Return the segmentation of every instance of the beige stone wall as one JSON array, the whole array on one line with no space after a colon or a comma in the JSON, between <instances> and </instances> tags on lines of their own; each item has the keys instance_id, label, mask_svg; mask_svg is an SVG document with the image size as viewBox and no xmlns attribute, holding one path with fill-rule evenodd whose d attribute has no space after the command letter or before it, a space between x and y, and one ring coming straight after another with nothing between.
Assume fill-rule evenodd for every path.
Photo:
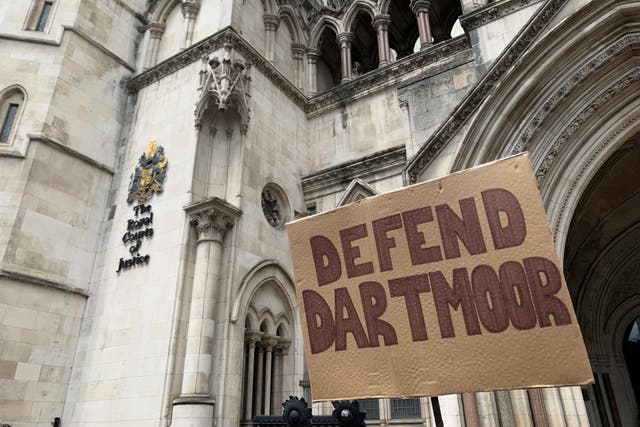
<instances>
[{"instance_id":1,"label":"beige stone wall","mask_svg":"<svg viewBox=\"0 0 640 427\"><path fill-rule=\"evenodd\" d=\"M234 0L204 0L200 2L201 6L195 23L193 43L195 43L211 35L230 24Z\"/></svg>"},{"instance_id":2,"label":"beige stone wall","mask_svg":"<svg viewBox=\"0 0 640 427\"><path fill-rule=\"evenodd\" d=\"M0 277L0 423L8 423L15 426L47 426L57 417L61 416L73 361L76 337L79 331L84 303L84 297L36 285L27 284Z\"/></svg>"},{"instance_id":3,"label":"beige stone wall","mask_svg":"<svg viewBox=\"0 0 640 427\"><path fill-rule=\"evenodd\" d=\"M246 40L248 40L252 46L262 54L265 55L265 31L263 19L263 6L261 0L248 0L241 2L234 2L232 24L233 28L240 32Z\"/></svg>"},{"instance_id":4,"label":"beige stone wall","mask_svg":"<svg viewBox=\"0 0 640 427\"><path fill-rule=\"evenodd\" d=\"M157 60L158 63L178 53L184 47L185 34L184 27L185 25L180 5L179 4L172 9L164 23L165 27L159 46Z\"/></svg>"},{"instance_id":5,"label":"beige stone wall","mask_svg":"<svg viewBox=\"0 0 640 427\"><path fill-rule=\"evenodd\" d=\"M310 150L310 171L315 171L376 152L384 149L408 144L411 137L408 129L406 112L401 109L396 87L389 87L356 100L348 102L343 106L337 105L333 108L314 117L309 120L308 134Z\"/></svg>"},{"instance_id":6,"label":"beige stone wall","mask_svg":"<svg viewBox=\"0 0 640 427\"><path fill-rule=\"evenodd\" d=\"M196 89L200 64L196 62L138 93L131 128L112 202L115 215L106 224L106 235L99 249L91 286L92 296L88 302L84 321L86 325L79 338L77 354L62 425L81 426L88 422L103 423L129 422L137 426L158 425L163 401L164 387L168 372L167 360L177 286L181 279L182 257L186 257L184 238L188 231L182 207L189 202L196 139L193 112L198 93ZM121 239L126 230L127 220L134 217L132 206L126 203L130 175L141 153L146 152L148 143L154 139L164 147L168 160L168 169L164 192L150 199L153 211L154 237L143 240L140 253L151 255L150 265L116 273L120 259L129 257L128 247Z\"/></svg>"},{"instance_id":7,"label":"beige stone wall","mask_svg":"<svg viewBox=\"0 0 640 427\"><path fill-rule=\"evenodd\" d=\"M62 415L82 314L102 226L122 124L125 97L122 82L134 70L128 62L134 59L137 19L132 15L141 2L125 2L61 1L56 4L46 33L22 30L30 2L3 2L0 20L4 33L0 34L0 50L7 60L0 63L0 87L18 84L27 92L15 139L10 146L0 147L0 169L6 177L0 185L0 194L4 202L0 211L0 336L1 395L0 421L22 426L50 425L54 418Z\"/></svg>"},{"instance_id":8,"label":"beige stone wall","mask_svg":"<svg viewBox=\"0 0 640 427\"><path fill-rule=\"evenodd\" d=\"M291 48L292 40L292 36L286 24L281 20L275 36L274 57L274 63L279 70L286 76L289 81L294 82L294 62Z\"/></svg>"}]
</instances>

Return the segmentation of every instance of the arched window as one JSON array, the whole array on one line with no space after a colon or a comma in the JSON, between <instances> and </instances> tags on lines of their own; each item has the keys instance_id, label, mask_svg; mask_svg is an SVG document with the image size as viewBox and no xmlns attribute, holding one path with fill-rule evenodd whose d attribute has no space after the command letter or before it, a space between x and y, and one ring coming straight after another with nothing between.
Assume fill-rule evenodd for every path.
<instances>
[{"instance_id":1,"label":"arched window","mask_svg":"<svg viewBox=\"0 0 640 427\"><path fill-rule=\"evenodd\" d=\"M14 139L25 101L25 94L23 90L17 86L8 88L0 94L0 144L10 144Z\"/></svg>"},{"instance_id":2,"label":"arched window","mask_svg":"<svg viewBox=\"0 0 640 427\"><path fill-rule=\"evenodd\" d=\"M267 281L258 288L252 298L245 323L245 348L242 409L241 419L249 420L258 415L266 415L277 414L281 409L281 405L292 388L285 379L291 376L293 365L289 350L292 340L292 310L278 285L272 281Z\"/></svg>"}]
</instances>

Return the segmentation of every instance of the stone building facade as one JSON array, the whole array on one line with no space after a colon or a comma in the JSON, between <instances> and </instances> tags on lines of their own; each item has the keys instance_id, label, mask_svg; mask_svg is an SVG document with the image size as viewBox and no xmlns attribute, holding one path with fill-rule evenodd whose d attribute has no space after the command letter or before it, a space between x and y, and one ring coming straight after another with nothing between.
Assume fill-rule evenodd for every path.
<instances>
[{"instance_id":1,"label":"stone building facade","mask_svg":"<svg viewBox=\"0 0 640 427\"><path fill-rule=\"evenodd\" d=\"M247 424L254 414L277 413L287 395L310 396L284 223L298 216L312 214L519 152L529 151L594 371L594 386L504 391L422 398L363 401L371 424L471 426L638 426L640 318L640 96L640 1L626 0L24 0L0 3L0 185L0 422L16 426L48 426L58 418L60 426L235 426ZM128 203L136 167L155 165L164 189L147 200ZM328 404L314 404L315 413L327 413ZM145 232L129 241L126 233Z\"/></svg>"}]
</instances>

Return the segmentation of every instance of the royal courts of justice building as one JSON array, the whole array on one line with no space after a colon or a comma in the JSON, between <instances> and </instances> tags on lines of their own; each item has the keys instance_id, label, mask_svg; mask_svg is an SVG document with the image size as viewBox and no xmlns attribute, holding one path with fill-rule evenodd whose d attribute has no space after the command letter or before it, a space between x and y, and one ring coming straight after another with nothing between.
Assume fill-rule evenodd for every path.
<instances>
[{"instance_id":1,"label":"royal courts of justice building","mask_svg":"<svg viewBox=\"0 0 640 427\"><path fill-rule=\"evenodd\" d=\"M23 427L48 426L58 417L60 426L247 426L255 414L277 414L288 395L311 397L295 297L285 222L528 150L592 365L594 385L439 396L437 406L446 426L638 426L640 384L640 0L21 0L0 2L0 402L0 423ZM429 398L363 400L369 425L434 426L434 405ZM331 404L314 404L314 414L331 413Z\"/></svg>"}]
</instances>

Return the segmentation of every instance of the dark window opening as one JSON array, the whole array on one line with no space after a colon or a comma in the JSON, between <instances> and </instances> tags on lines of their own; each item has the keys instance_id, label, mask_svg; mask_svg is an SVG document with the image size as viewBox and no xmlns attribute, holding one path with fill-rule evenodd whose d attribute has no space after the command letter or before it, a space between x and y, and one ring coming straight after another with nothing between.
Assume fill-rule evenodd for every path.
<instances>
[{"instance_id":1,"label":"dark window opening","mask_svg":"<svg viewBox=\"0 0 640 427\"><path fill-rule=\"evenodd\" d=\"M371 17L364 12L360 12L355 19L352 29L353 38L352 47L352 77L355 78L377 68L379 63L379 59L377 41L377 34L373 27Z\"/></svg>"},{"instance_id":2,"label":"dark window opening","mask_svg":"<svg viewBox=\"0 0 640 427\"><path fill-rule=\"evenodd\" d=\"M0 135L0 143L8 143L18 110L19 106L18 104L10 104L5 117Z\"/></svg>"},{"instance_id":3,"label":"dark window opening","mask_svg":"<svg viewBox=\"0 0 640 427\"><path fill-rule=\"evenodd\" d=\"M408 399L391 399L390 403L391 405L391 419L417 419L421 418L420 402L420 398L412 398Z\"/></svg>"},{"instance_id":4,"label":"dark window opening","mask_svg":"<svg viewBox=\"0 0 640 427\"><path fill-rule=\"evenodd\" d=\"M626 332L623 346L623 350L626 364L628 369L630 380L634 391L637 407L640 408L640 325L640 318L638 318L630 325Z\"/></svg>"},{"instance_id":5,"label":"dark window opening","mask_svg":"<svg viewBox=\"0 0 640 427\"><path fill-rule=\"evenodd\" d=\"M320 55L317 66L317 92L321 93L325 92L338 85L342 78L340 48L337 42L337 34L330 28L326 26L319 40L319 51Z\"/></svg>"},{"instance_id":6,"label":"dark window opening","mask_svg":"<svg viewBox=\"0 0 640 427\"><path fill-rule=\"evenodd\" d=\"M53 2L44 2L44 4L37 23L36 28L35 30L39 32L44 32L50 15L51 10L53 6Z\"/></svg>"},{"instance_id":7,"label":"dark window opening","mask_svg":"<svg viewBox=\"0 0 640 427\"><path fill-rule=\"evenodd\" d=\"M379 411L379 399L364 399L359 401L359 407L361 412L366 412L366 420L379 420L380 416Z\"/></svg>"}]
</instances>

